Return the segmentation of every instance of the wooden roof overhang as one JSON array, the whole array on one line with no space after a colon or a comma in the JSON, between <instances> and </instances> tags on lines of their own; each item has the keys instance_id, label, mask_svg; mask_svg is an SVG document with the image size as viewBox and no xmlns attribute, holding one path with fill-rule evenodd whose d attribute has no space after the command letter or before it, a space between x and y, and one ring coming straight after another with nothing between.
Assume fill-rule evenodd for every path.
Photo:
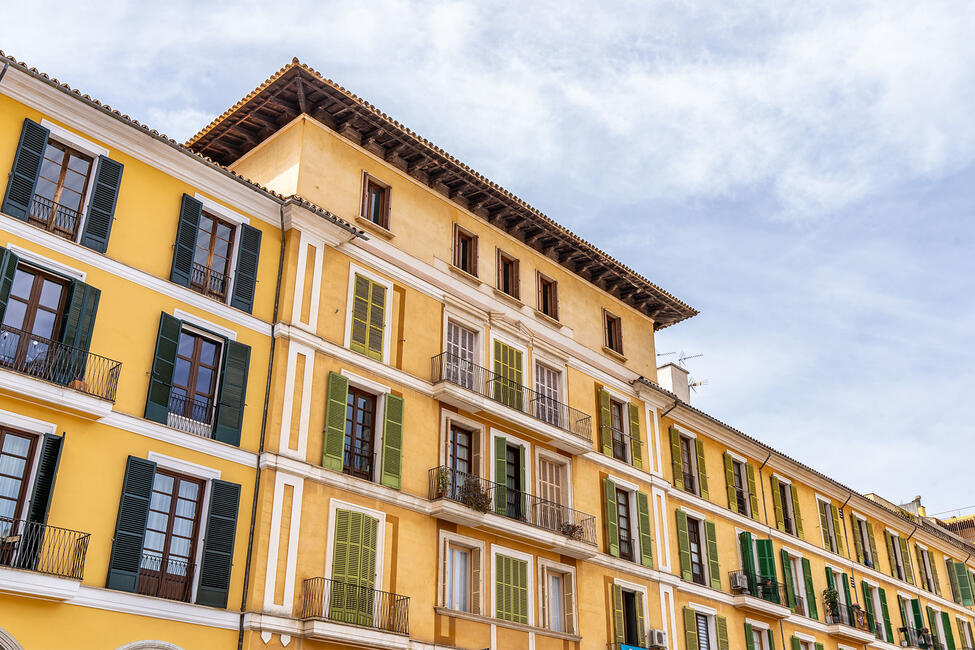
<instances>
[{"instance_id":1,"label":"wooden roof overhang","mask_svg":"<svg viewBox=\"0 0 975 650\"><path fill-rule=\"evenodd\" d=\"M230 165L299 115L306 114L492 224L504 230L571 271L652 318L658 330L696 315L697 311L605 253L572 233L500 186L492 182L379 110L295 59L188 141L186 147L224 165Z\"/></svg>"}]
</instances>

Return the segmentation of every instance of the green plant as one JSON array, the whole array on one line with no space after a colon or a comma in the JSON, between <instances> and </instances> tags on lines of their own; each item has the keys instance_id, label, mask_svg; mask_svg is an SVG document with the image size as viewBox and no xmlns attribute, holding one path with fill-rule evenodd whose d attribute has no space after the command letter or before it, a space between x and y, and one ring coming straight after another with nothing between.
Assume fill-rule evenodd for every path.
<instances>
[{"instance_id":1,"label":"green plant","mask_svg":"<svg viewBox=\"0 0 975 650\"><path fill-rule=\"evenodd\" d=\"M438 470L437 482L438 492L437 491L438 496L444 496L447 494L450 484L450 470L446 467L440 467Z\"/></svg>"},{"instance_id":2,"label":"green plant","mask_svg":"<svg viewBox=\"0 0 975 650\"><path fill-rule=\"evenodd\" d=\"M830 587L824 590L822 593L823 600L828 616L833 617L838 616L840 611L838 592L835 588Z\"/></svg>"},{"instance_id":3,"label":"green plant","mask_svg":"<svg viewBox=\"0 0 975 650\"><path fill-rule=\"evenodd\" d=\"M563 522L559 527L559 532L570 539L575 540L581 539L583 532L583 526L580 524L575 524L568 522Z\"/></svg>"},{"instance_id":4,"label":"green plant","mask_svg":"<svg viewBox=\"0 0 975 650\"><path fill-rule=\"evenodd\" d=\"M490 509L491 503L491 496L487 489L483 488L477 480L466 480L460 487L458 494L458 500L463 504L479 512L484 513Z\"/></svg>"}]
</instances>

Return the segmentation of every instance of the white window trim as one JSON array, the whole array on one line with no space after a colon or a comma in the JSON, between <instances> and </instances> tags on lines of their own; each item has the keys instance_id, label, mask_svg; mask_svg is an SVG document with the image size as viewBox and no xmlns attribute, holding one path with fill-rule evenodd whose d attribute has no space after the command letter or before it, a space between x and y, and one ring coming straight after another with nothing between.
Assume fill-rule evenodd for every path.
<instances>
[{"instance_id":1,"label":"white window trim","mask_svg":"<svg viewBox=\"0 0 975 650\"><path fill-rule=\"evenodd\" d=\"M532 446L527 441L495 428L491 427L490 432L488 473L493 473L495 465L495 438L499 437L503 437L507 444L512 444L524 448L525 468L525 485L522 486L522 491L527 495L532 495L533 480L532 471ZM487 479L494 482L497 477L492 475Z\"/></svg>"},{"instance_id":2,"label":"white window trim","mask_svg":"<svg viewBox=\"0 0 975 650\"><path fill-rule=\"evenodd\" d=\"M540 480L540 462L543 458L562 465L565 469L565 494L567 500L565 506L571 509L574 503L574 499L571 476L572 468L571 458L555 451L535 446L535 472L536 482ZM534 495L541 494L540 485L536 483Z\"/></svg>"},{"instance_id":3,"label":"white window trim","mask_svg":"<svg viewBox=\"0 0 975 650\"><path fill-rule=\"evenodd\" d=\"M685 513L688 517L692 517L703 522L708 518L703 514L682 505L678 508Z\"/></svg>"},{"instance_id":4,"label":"white window trim","mask_svg":"<svg viewBox=\"0 0 975 650\"><path fill-rule=\"evenodd\" d=\"M448 348L447 335L448 337L448 325L451 321L456 325L474 332L475 336L474 359L474 364L481 367L487 367L484 347L485 333L487 326L486 322L478 322L464 316L453 311L449 311L450 305L444 302L443 334L442 335L441 352L446 352Z\"/></svg>"},{"instance_id":5,"label":"white window trim","mask_svg":"<svg viewBox=\"0 0 975 650\"><path fill-rule=\"evenodd\" d=\"M150 451L147 456L147 460L154 462L159 466L181 473L190 475L207 480L220 479L222 471L205 466L199 464Z\"/></svg>"},{"instance_id":6,"label":"white window trim","mask_svg":"<svg viewBox=\"0 0 975 650\"><path fill-rule=\"evenodd\" d=\"M816 644L816 637L808 634L797 631L794 631L793 634L802 641L807 641L805 642Z\"/></svg>"},{"instance_id":7,"label":"white window trim","mask_svg":"<svg viewBox=\"0 0 975 650\"><path fill-rule=\"evenodd\" d=\"M476 589L481 605L482 615L485 599L485 591L484 587L485 573L484 567L485 557L485 542L447 531L441 530L439 536L438 574L449 561L445 556L448 551L449 544L479 550L479 575L480 579L477 585L471 584L472 595ZM447 608L447 592L450 588L447 575L441 575L438 584L438 596L437 601L441 607ZM439 588L443 584L443 591ZM473 576L468 575L469 579Z\"/></svg>"},{"instance_id":8,"label":"white window trim","mask_svg":"<svg viewBox=\"0 0 975 650\"><path fill-rule=\"evenodd\" d=\"M385 512L369 508L356 504L340 500L332 497L329 502L329 516L327 529L325 577L329 579L332 574L336 512L339 509L361 513L378 520L377 533L376 572L374 583L376 589L382 589L383 583L384 554L385 546Z\"/></svg>"},{"instance_id":9,"label":"white window trim","mask_svg":"<svg viewBox=\"0 0 975 650\"><path fill-rule=\"evenodd\" d=\"M698 435L694 432L683 427L677 424L673 424L674 427L680 434L695 440L698 438Z\"/></svg>"},{"instance_id":10,"label":"white window trim","mask_svg":"<svg viewBox=\"0 0 975 650\"><path fill-rule=\"evenodd\" d=\"M40 125L49 130L51 138L60 141L69 146L94 157L93 165L97 165L97 157L103 155L107 157L111 154L109 150L67 129L52 122L46 118L42 118Z\"/></svg>"},{"instance_id":11,"label":"white window trim","mask_svg":"<svg viewBox=\"0 0 975 650\"><path fill-rule=\"evenodd\" d=\"M213 214L222 219L238 225L251 223L249 218L197 192L194 197L197 201L202 202L203 210Z\"/></svg>"},{"instance_id":12,"label":"white window trim","mask_svg":"<svg viewBox=\"0 0 975 650\"><path fill-rule=\"evenodd\" d=\"M233 341L237 341L237 332L180 309L174 309L173 316L185 323L204 330L203 334L216 334L222 336L227 339Z\"/></svg>"},{"instance_id":13,"label":"white window trim","mask_svg":"<svg viewBox=\"0 0 975 650\"><path fill-rule=\"evenodd\" d=\"M340 370L340 374L348 379L350 384L361 389L378 394L389 394L391 391L390 387L370 379L366 378L344 368Z\"/></svg>"},{"instance_id":14,"label":"white window trim","mask_svg":"<svg viewBox=\"0 0 975 650\"><path fill-rule=\"evenodd\" d=\"M496 545L492 545L491 558L491 579L490 583L492 586L496 585L497 575L497 559L498 555L502 555L527 562L527 577L528 583L527 587L528 599L527 609L528 619L528 625L534 626L535 622L535 594L533 556L529 554L505 547ZM497 598L491 598L491 618L497 618Z\"/></svg>"},{"instance_id":15,"label":"white window trim","mask_svg":"<svg viewBox=\"0 0 975 650\"><path fill-rule=\"evenodd\" d=\"M485 425L477 421L454 412L441 409L440 427L439 466L445 466L449 465L449 443L450 427L452 422L456 423L465 429L469 429L478 435L481 451L479 455L479 467L474 468L474 474L479 477L485 477L483 470L484 460L487 456L484 452L484 447L491 442L485 439Z\"/></svg>"},{"instance_id":16,"label":"white window trim","mask_svg":"<svg viewBox=\"0 0 975 650\"><path fill-rule=\"evenodd\" d=\"M773 472L772 477L776 478L779 483L783 483L791 486L793 483L793 481L782 476L777 473Z\"/></svg>"},{"instance_id":17,"label":"white window trim","mask_svg":"<svg viewBox=\"0 0 975 650\"><path fill-rule=\"evenodd\" d=\"M353 301L356 275L360 275L386 288L387 294L384 312L383 337L383 353L381 363L389 365L391 341L392 318L394 295L394 283L369 270L354 263L350 263L349 268L346 310L345 315L344 347L350 350L351 338Z\"/></svg>"},{"instance_id":18,"label":"white window trim","mask_svg":"<svg viewBox=\"0 0 975 650\"><path fill-rule=\"evenodd\" d=\"M0 410L0 419L6 427L29 433L40 435L47 434L56 434L57 430L57 424L22 415L17 413L4 410Z\"/></svg>"},{"instance_id":19,"label":"white window trim","mask_svg":"<svg viewBox=\"0 0 975 650\"><path fill-rule=\"evenodd\" d=\"M536 561L538 577L537 583L538 589L537 599L539 603L543 602L545 597L548 586L544 579L545 570L550 569L556 572L567 574L571 576L573 592L572 615L575 624L571 634L578 634L579 627L578 620L578 587L575 567L538 557ZM549 626L545 629L551 629L550 621L539 620L539 626ZM644 590L644 606L646 610L646 590ZM565 616L563 599L563 619ZM551 605L547 610L551 613ZM552 594L548 594L550 600Z\"/></svg>"},{"instance_id":20,"label":"white window trim","mask_svg":"<svg viewBox=\"0 0 975 650\"><path fill-rule=\"evenodd\" d=\"M730 449L726 449L726 453L734 460L744 464L748 464L748 460L744 457ZM746 493L747 491L747 485L746 487Z\"/></svg>"},{"instance_id":21,"label":"white window trim","mask_svg":"<svg viewBox=\"0 0 975 650\"><path fill-rule=\"evenodd\" d=\"M753 628L765 631L769 631L771 629L768 623L749 618L745 618L745 622L752 626Z\"/></svg>"},{"instance_id":22,"label":"white window trim","mask_svg":"<svg viewBox=\"0 0 975 650\"><path fill-rule=\"evenodd\" d=\"M6 245L7 249L14 253L24 262L33 266L41 266L48 270L53 271L80 281L84 282L86 278L86 272L78 270L74 268L46 257L17 245L8 242Z\"/></svg>"},{"instance_id":23,"label":"white window trim","mask_svg":"<svg viewBox=\"0 0 975 650\"><path fill-rule=\"evenodd\" d=\"M545 358L539 358L533 348L532 381L531 389L538 392L537 377L537 367L540 365L553 372L557 373L558 379L557 395L556 400L561 403L566 403L567 389L567 367L564 363L560 365L552 362Z\"/></svg>"},{"instance_id":24,"label":"white window trim","mask_svg":"<svg viewBox=\"0 0 975 650\"><path fill-rule=\"evenodd\" d=\"M680 508L688 517L694 519L699 522L699 531L700 539L697 540L699 548L701 549L702 562L702 566L704 577L704 586L709 586L711 581L710 568L710 563L707 545L706 524L707 520L705 516L681 505Z\"/></svg>"}]
</instances>

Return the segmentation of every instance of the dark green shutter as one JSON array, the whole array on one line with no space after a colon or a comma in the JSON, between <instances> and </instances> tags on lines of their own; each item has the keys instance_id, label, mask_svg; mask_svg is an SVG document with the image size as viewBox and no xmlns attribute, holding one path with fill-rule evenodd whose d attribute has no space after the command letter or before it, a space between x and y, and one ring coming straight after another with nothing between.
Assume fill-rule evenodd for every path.
<instances>
[{"instance_id":1,"label":"dark green shutter","mask_svg":"<svg viewBox=\"0 0 975 650\"><path fill-rule=\"evenodd\" d=\"M262 234L260 230L242 223L239 230L240 244L238 250L238 256L235 274L233 280L233 292L230 305L249 313L252 312L257 279L258 266Z\"/></svg>"},{"instance_id":2,"label":"dark green shutter","mask_svg":"<svg viewBox=\"0 0 975 650\"><path fill-rule=\"evenodd\" d=\"M911 599L911 605L915 628L917 630L921 630L924 626L919 599L915 598L916 599Z\"/></svg>"},{"instance_id":3,"label":"dark green shutter","mask_svg":"<svg viewBox=\"0 0 975 650\"><path fill-rule=\"evenodd\" d=\"M60 383L67 384L74 380L85 381L89 348L100 296L100 290L76 280L72 282L69 302L65 312L65 319L61 334L60 341L72 350L64 350L68 357L65 361L54 373L54 379Z\"/></svg>"},{"instance_id":4,"label":"dark green shutter","mask_svg":"<svg viewBox=\"0 0 975 650\"><path fill-rule=\"evenodd\" d=\"M889 643L894 643L894 640L888 605L885 591L881 588L877 588L881 606L881 611L886 637Z\"/></svg>"},{"instance_id":5,"label":"dark green shutter","mask_svg":"<svg viewBox=\"0 0 975 650\"><path fill-rule=\"evenodd\" d=\"M103 155L99 157L97 170L95 174L88 210L80 241L81 244L101 253L106 252L114 217L123 170L123 165Z\"/></svg>"},{"instance_id":6,"label":"dark green shutter","mask_svg":"<svg viewBox=\"0 0 975 650\"><path fill-rule=\"evenodd\" d=\"M676 518L678 537L678 543L681 574L682 578L686 581L692 581L692 574L690 550L689 537L686 513L679 509L676 512Z\"/></svg>"},{"instance_id":7,"label":"dark green shutter","mask_svg":"<svg viewBox=\"0 0 975 650\"><path fill-rule=\"evenodd\" d=\"M218 399L218 408L215 419L214 439L239 447L245 403L250 354L250 347L232 340L226 340L225 345L221 384Z\"/></svg>"},{"instance_id":8,"label":"dark green shutter","mask_svg":"<svg viewBox=\"0 0 975 650\"><path fill-rule=\"evenodd\" d=\"M739 534L739 544L742 563L742 569L751 579L749 580L750 586L754 583L754 578L756 577L755 560L755 556L753 548L753 538L750 532L745 531Z\"/></svg>"},{"instance_id":9,"label":"dark green shutter","mask_svg":"<svg viewBox=\"0 0 975 650\"><path fill-rule=\"evenodd\" d=\"M51 434L44 434L30 504L28 510L28 521L46 524L58 469L63 443L63 437Z\"/></svg>"},{"instance_id":10,"label":"dark green shutter","mask_svg":"<svg viewBox=\"0 0 975 650\"><path fill-rule=\"evenodd\" d=\"M850 590L850 577L845 573L840 574L840 578L842 582L842 588L847 606L849 608L852 602L853 602Z\"/></svg>"},{"instance_id":11,"label":"dark green shutter","mask_svg":"<svg viewBox=\"0 0 975 650\"><path fill-rule=\"evenodd\" d=\"M733 460L729 452L725 451L723 455L723 460L726 485L726 490L728 501L728 508L735 512L738 513L737 495L734 478Z\"/></svg>"},{"instance_id":12,"label":"dark green shutter","mask_svg":"<svg viewBox=\"0 0 975 650\"><path fill-rule=\"evenodd\" d=\"M13 253L6 248L0 247L0 323L3 320L17 267L19 260L18 256Z\"/></svg>"},{"instance_id":13,"label":"dark green shutter","mask_svg":"<svg viewBox=\"0 0 975 650\"><path fill-rule=\"evenodd\" d=\"M649 500L648 495L642 492L637 492L636 496L638 520L641 564L648 567L653 567L651 522L650 517Z\"/></svg>"},{"instance_id":14,"label":"dark green shutter","mask_svg":"<svg viewBox=\"0 0 975 650\"><path fill-rule=\"evenodd\" d=\"M703 443L700 439L696 439L695 442L697 462L697 471L699 487L699 495L707 501L709 498L708 479L704 454Z\"/></svg>"},{"instance_id":15,"label":"dark green shutter","mask_svg":"<svg viewBox=\"0 0 975 650\"><path fill-rule=\"evenodd\" d=\"M714 589L721 591L721 579L716 540L716 533L714 521L705 521L704 523L709 572L710 586Z\"/></svg>"},{"instance_id":16,"label":"dark green shutter","mask_svg":"<svg viewBox=\"0 0 975 650\"><path fill-rule=\"evenodd\" d=\"M615 557L620 557L619 538L618 512L616 498L616 490L615 483L609 478L605 478L603 482L604 487L605 505L606 510L605 515L607 546L608 552Z\"/></svg>"},{"instance_id":17,"label":"dark green shutter","mask_svg":"<svg viewBox=\"0 0 975 650\"><path fill-rule=\"evenodd\" d=\"M715 623L717 635L718 647L719 650L729 650L729 642L727 621L725 617L719 616L715 616Z\"/></svg>"},{"instance_id":18,"label":"dark green shutter","mask_svg":"<svg viewBox=\"0 0 975 650\"><path fill-rule=\"evenodd\" d=\"M200 574L196 604L224 608L227 604L236 531L237 516L241 485L214 479L211 483L211 491L206 529L202 552Z\"/></svg>"},{"instance_id":19,"label":"dark green shutter","mask_svg":"<svg viewBox=\"0 0 975 650\"><path fill-rule=\"evenodd\" d=\"M25 119L5 194L2 206L2 212L24 221L28 219L29 211L50 133L48 129L29 119Z\"/></svg>"},{"instance_id":20,"label":"dark green shutter","mask_svg":"<svg viewBox=\"0 0 975 650\"><path fill-rule=\"evenodd\" d=\"M876 613L875 613L873 600L871 596L870 587L866 581L861 581L861 591L864 602L864 608L868 616L868 622L870 627L870 631L874 633L876 632Z\"/></svg>"},{"instance_id":21,"label":"dark green shutter","mask_svg":"<svg viewBox=\"0 0 975 650\"><path fill-rule=\"evenodd\" d=\"M947 650L956 650L953 632L950 622L950 615L945 611L941 612L942 620L942 626L944 629L945 638L947 645Z\"/></svg>"},{"instance_id":22,"label":"dark green shutter","mask_svg":"<svg viewBox=\"0 0 975 650\"><path fill-rule=\"evenodd\" d=\"M758 560L759 572L762 578L773 582L777 582L777 574L775 564L773 545L771 540L767 539L757 539L755 542Z\"/></svg>"},{"instance_id":23,"label":"dark green shutter","mask_svg":"<svg viewBox=\"0 0 975 650\"><path fill-rule=\"evenodd\" d=\"M639 410L636 405L631 403L628 405L629 419L629 428L631 455L632 465L637 468L642 468L642 449L641 434L639 418Z\"/></svg>"},{"instance_id":24,"label":"dark green shutter","mask_svg":"<svg viewBox=\"0 0 975 650\"><path fill-rule=\"evenodd\" d=\"M609 456L613 456L612 441L611 410L610 397L609 392L601 388L598 392L598 402L599 422L600 444L602 453ZM498 354L496 342L496 355Z\"/></svg>"},{"instance_id":25,"label":"dark green shutter","mask_svg":"<svg viewBox=\"0 0 975 650\"><path fill-rule=\"evenodd\" d=\"M972 585L969 579L966 564L958 562L954 564L954 569L957 582L959 587L960 601L962 605L970 607L975 605L975 599L973 599L973 592Z\"/></svg>"},{"instance_id":26,"label":"dark green shutter","mask_svg":"<svg viewBox=\"0 0 975 650\"><path fill-rule=\"evenodd\" d=\"M754 643L753 627L750 623L746 622L744 625L745 636L746 642L746 650L756 650Z\"/></svg>"},{"instance_id":27,"label":"dark green shutter","mask_svg":"<svg viewBox=\"0 0 975 650\"><path fill-rule=\"evenodd\" d=\"M784 581L786 587L787 599L787 604L792 612L796 614L797 608L797 603L796 598L798 585L795 585L793 580L790 563L790 557L786 549L782 549L780 552Z\"/></svg>"},{"instance_id":28,"label":"dark green shutter","mask_svg":"<svg viewBox=\"0 0 975 650\"><path fill-rule=\"evenodd\" d=\"M109 568L106 587L132 592L137 590L148 511L156 467L156 463L140 458L129 456L127 461L109 564Z\"/></svg>"},{"instance_id":29,"label":"dark green shutter","mask_svg":"<svg viewBox=\"0 0 975 650\"><path fill-rule=\"evenodd\" d=\"M678 430L674 425L669 428L669 433L672 461L672 465L673 485L679 489L684 489L682 461L681 456L680 436Z\"/></svg>"},{"instance_id":30,"label":"dark green shutter","mask_svg":"<svg viewBox=\"0 0 975 650\"><path fill-rule=\"evenodd\" d=\"M340 374L330 371L328 376L327 395L322 466L335 471L343 471L347 403L349 383L347 378Z\"/></svg>"},{"instance_id":31,"label":"dark green shutter","mask_svg":"<svg viewBox=\"0 0 975 650\"><path fill-rule=\"evenodd\" d=\"M814 650L824 650L824 644L818 642L814 642Z\"/></svg>"},{"instance_id":32,"label":"dark green shutter","mask_svg":"<svg viewBox=\"0 0 975 650\"><path fill-rule=\"evenodd\" d=\"M145 418L165 425L168 419L170 394L181 326L181 321L163 312L160 318L154 357L150 373L150 377L145 414Z\"/></svg>"},{"instance_id":33,"label":"dark green shutter","mask_svg":"<svg viewBox=\"0 0 975 650\"><path fill-rule=\"evenodd\" d=\"M190 286L195 249L202 209L202 203L189 195L183 194L182 198L171 269L170 281L185 287Z\"/></svg>"},{"instance_id":34,"label":"dark green shutter","mask_svg":"<svg viewBox=\"0 0 975 650\"><path fill-rule=\"evenodd\" d=\"M775 638L772 629L769 629L766 633L766 637L768 641L769 645L769 650L775 650Z\"/></svg>"},{"instance_id":35,"label":"dark green shutter","mask_svg":"<svg viewBox=\"0 0 975 650\"><path fill-rule=\"evenodd\" d=\"M818 620L818 611L816 601L816 595L810 563L808 559L802 558L801 562L804 576L804 583L809 617Z\"/></svg>"},{"instance_id":36,"label":"dark green shutter","mask_svg":"<svg viewBox=\"0 0 975 650\"><path fill-rule=\"evenodd\" d=\"M937 614L933 608L929 606L926 606L926 610L928 621L928 625L932 636L936 641L938 638Z\"/></svg>"},{"instance_id":37,"label":"dark green shutter","mask_svg":"<svg viewBox=\"0 0 975 650\"><path fill-rule=\"evenodd\" d=\"M751 517L758 522L760 519L759 507L756 482L753 466L748 462L745 467L747 478L749 497L749 504L751 512Z\"/></svg>"},{"instance_id":38,"label":"dark green shutter","mask_svg":"<svg viewBox=\"0 0 975 650\"><path fill-rule=\"evenodd\" d=\"M385 405L381 478L381 484L399 490L401 486L401 464L404 416L404 401L402 397L387 394L385 398Z\"/></svg>"}]
</instances>

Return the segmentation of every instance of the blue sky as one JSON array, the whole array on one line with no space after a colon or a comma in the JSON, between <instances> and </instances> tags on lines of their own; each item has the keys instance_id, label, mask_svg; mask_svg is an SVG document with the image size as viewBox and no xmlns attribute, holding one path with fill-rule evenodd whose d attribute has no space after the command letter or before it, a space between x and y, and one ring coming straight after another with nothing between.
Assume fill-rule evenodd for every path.
<instances>
[{"instance_id":1,"label":"blue sky","mask_svg":"<svg viewBox=\"0 0 975 650\"><path fill-rule=\"evenodd\" d=\"M705 354L688 363L694 376L711 382L692 398L700 408L858 489L902 502L921 494L931 513L975 505L970 472L975 465L975 306L973 295L975 240L975 4L960 2L701 2L697 0L593 4L564 0L557 2L214 3L172 2L146 11L141 3L19 3L5 8L1 49L179 140L185 139L295 56L360 95L701 310L702 314L659 335L658 350Z\"/></svg>"}]
</instances>

